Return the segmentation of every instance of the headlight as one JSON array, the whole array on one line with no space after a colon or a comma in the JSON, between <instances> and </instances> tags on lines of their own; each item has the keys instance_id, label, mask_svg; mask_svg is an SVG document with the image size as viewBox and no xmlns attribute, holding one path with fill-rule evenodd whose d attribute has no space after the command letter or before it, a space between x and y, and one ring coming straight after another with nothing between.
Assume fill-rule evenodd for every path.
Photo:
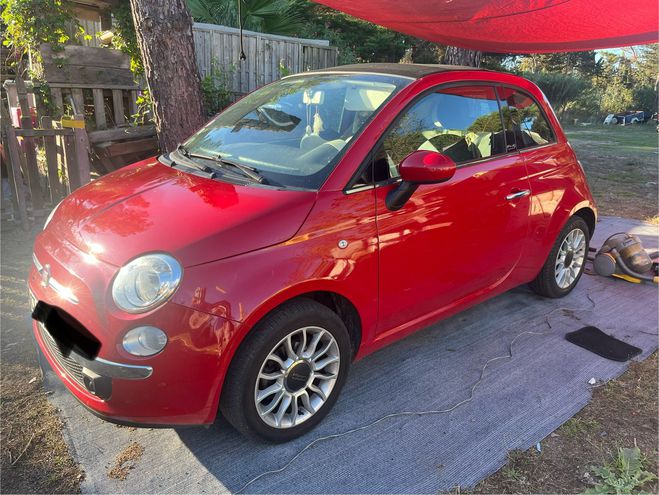
<instances>
[{"instance_id":1,"label":"headlight","mask_svg":"<svg viewBox=\"0 0 659 495\"><path fill-rule=\"evenodd\" d=\"M45 223L44 224L43 229L44 231L52 219L58 207L60 206L61 202L61 200L51 211L46 219Z\"/></svg>"},{"instance_id":2,"label":"headlight","mask_svg":"<svg viewBox=\"0 0 659 495\"><path fill-rule=\"evenodd\" d=\"M161 304L172 295L180 283L182 272L180 264L171 256L164 254L148 254L135 259L124 266L120 269L112 285L112 298L119 308L130 313L138 313L145 312Z\"/></svg>"},{"instance_id":3,"label":"headlight","mask_svg":"<svg viewBox=\"0 0 659 495\"><path fill-rule=\"evenodd\" d=\"M138 356L150 356L159 353L165 346L167 342L167 336L163 331L155 327L149 326L145 326L135 328L127 332L123 339L123 347L130 354Z\"/></svg>"}]
</instances>

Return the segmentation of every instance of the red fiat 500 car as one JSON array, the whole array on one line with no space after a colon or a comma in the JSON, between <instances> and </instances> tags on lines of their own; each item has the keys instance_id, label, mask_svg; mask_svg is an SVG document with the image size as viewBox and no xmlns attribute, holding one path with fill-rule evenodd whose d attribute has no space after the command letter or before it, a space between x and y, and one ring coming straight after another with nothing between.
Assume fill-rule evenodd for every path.
<instances>
[{"instance_id":1,"label":"red fiat 500 car","mask_svg":"<svg viewBox=\"0 0 659 495\"><path fill-rule=\"evenodd\" d=\"M91 411L111 421L153 425L210 424L220 411L240 432L283 442L307 432L329 412L344 384L351 362L438 320L526 282L541 296L564 297L580 279L597 213L582 169L545 97L533 83L513 75L454 67L384 64L343 66L287 77L254 92L224 111L171 153L126 167L76 190L53 211L36 241L29 284L35 306L34 334L48 362L70 390ZM95 352L84 343L100 343Z\"/></svg>"}]
</instances>

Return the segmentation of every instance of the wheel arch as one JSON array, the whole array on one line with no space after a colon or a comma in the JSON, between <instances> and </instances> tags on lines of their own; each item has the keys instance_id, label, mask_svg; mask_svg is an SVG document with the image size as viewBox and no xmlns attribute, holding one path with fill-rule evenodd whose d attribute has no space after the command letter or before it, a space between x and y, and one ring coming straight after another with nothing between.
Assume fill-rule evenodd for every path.
<instances>
[{"instance_id":1,"label":"wheel arch","mask_svg":"<svg viewBox=\"0 0 659 495\"><path fill-rule=\"evenodd\" d=\"M353 359L359 350L362 338L362 322L360 314L354 304L346 297L336 292L328 291L315 291L299 295L298 297L306 297L314 300L327 307L338 315L345 324L350 336L353 353Z\"/></svg>"},{"instance_id":2,"label":"wheel arch","mask_svg":"<svg viewBox=\"0 0 659 495\"><path fill-rule=\"evenodd\" d=\"M363 320L357 307L346 295L327 287L320 288L310 287L305 285L276 295L256 308L245 320L243 324L246 329L240 337L240 341L236 346L236 350L247 337L264 318L283 305L300 298L311 299L327 307L338 315L345 324L350 336L353 353L353 358L356 356L362 343L363 327Z\"/></svg>"},{"instance_id":3,"label":"wheel arch","mask_svg":"<svg viewBox=\"0 0 659 495\"><path fill-rule=\"evenodd\" d=\"M583 219L586 223L589 229L589 235L590 239L592 239L596 225L596 221L597 221L595 212L589 207L583 207L573 212L571 216L578 216Z\"/></svg>"}]
</instances>

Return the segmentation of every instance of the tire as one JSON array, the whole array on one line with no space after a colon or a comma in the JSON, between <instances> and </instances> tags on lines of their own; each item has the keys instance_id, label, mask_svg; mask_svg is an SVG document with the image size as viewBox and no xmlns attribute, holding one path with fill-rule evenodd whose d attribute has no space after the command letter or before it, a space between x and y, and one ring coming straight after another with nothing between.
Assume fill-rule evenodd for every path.
<instances>
[{"instance_id":1,"label":"tire","mask_svg":"<svg viewBox=\"0 0 659 495\"><path fill-rule=\"evenodd\" d=\"M346 380L353 355L350 337L345 325L338 315L325 306L310 299L300 298L289 302L276 309L259 322L241 344L229 367L220 402L220 412L234 428L247 437L278 443L292 440L304 434L317 425L332 408ZM312 347L317 334L319 336L314 349ZM338 355L338 361L331 361ZM314 356L326 348L325 352Z\"/></svg>"},{"instance_id":2,"label":"tire","mask_svg":"<svg viewBox=\"0 0 659 495\"><path fill-rule=\"evenodd\" d=\"M614 116L611 120L611 124L613 125L617 125L618 123L618 119L615 117Z\"/></svg>"},{"instance_id":3,"label":"tire","mask_svg":"<svg viewBox=\"0 0 659 495\"><path fill-rule=\"evenodd\" d=\"M577 284L584 270L589 247L590 233L587 223L581 218L573 215L568 221L561 231L541 270L535 279L529 284L532 290L542 296L552 298L564 297L572 291ZM564 262L560 263L559 257L563 257Z\"/></svg>"}]
</instances>

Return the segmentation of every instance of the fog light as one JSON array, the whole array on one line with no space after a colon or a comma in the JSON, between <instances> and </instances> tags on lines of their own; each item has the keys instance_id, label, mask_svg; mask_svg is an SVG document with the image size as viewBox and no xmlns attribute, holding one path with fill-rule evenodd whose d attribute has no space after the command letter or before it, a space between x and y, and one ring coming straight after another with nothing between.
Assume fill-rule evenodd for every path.
<instances>
[{"instance_id":1,"label":"fog light","mask_svg":"<svg viewBox=\"0 0 659 495\"><path fill-rule=\"evenodd\" d=\"M141 326L133 329L127 332L123 339L123 348L129 353L138 356L150 356L158 353L163 350L167 342L167 336L163 331L155 327L149 326Z\"/></svg>"}]
</instances>

